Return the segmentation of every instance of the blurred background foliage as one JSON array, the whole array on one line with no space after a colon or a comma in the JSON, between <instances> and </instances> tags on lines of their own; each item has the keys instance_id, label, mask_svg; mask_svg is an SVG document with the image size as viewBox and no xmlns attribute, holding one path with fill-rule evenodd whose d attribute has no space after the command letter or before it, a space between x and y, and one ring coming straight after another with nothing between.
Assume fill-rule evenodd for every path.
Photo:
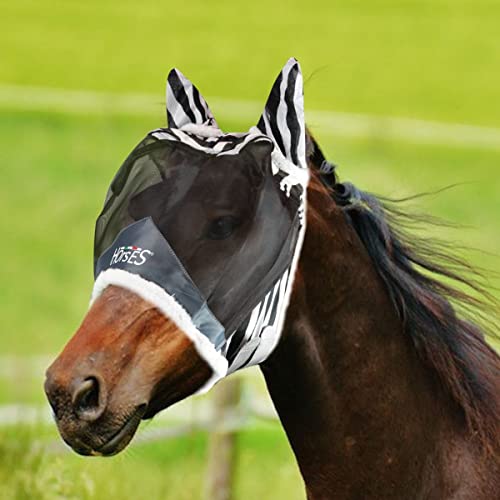
<instances>
[{"instance_id":1,"label":"blurred background foliage","mask_svg":"<svg viewBox=\"0 0 500 500\"><path fill-rule=\"evenodd\" d=\"M207 97L220 124L227 130L246 130L257 121L271 84L287 57L296 56L301 62L306 83L306 118L330 159L339 164L340 177L383 195L401 197L458 183L455 188L418 201L418 208L463 225L462 229L429 232L477 248L465 253L473 262L491 269L491 285L497 285L500 201L500 3L496 0L386 0L255 2L204 1L172 2L19 0L12 2L0 1L0 229L5 242L0 247L0 492L1 498L199 498L204 468L207 436L202 432L171 440L135 444L127 453L112 459L83 459L58 448L54 426L47 423L42 387L44 366L62 347L85 313L92 284L92 229L109 181L127 154L148 130L164 125L164 81L171 66L179 67ZM236 475L236 498L297 499L305 497L289 446L279 424L256 421L238 437L239 456ZM150 425L161 427L171 423L168 417ZM263 393L260 382L253 379L254 393ZM23 423L33 413L32 424ZM259 377L254 370L247 377Z\"/></svg>"}]
</instances>

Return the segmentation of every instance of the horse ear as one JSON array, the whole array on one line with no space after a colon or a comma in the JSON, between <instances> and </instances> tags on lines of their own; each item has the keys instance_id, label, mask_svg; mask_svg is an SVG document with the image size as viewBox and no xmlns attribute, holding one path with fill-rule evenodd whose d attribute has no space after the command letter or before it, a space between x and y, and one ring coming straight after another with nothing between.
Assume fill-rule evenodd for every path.
<instances>
[{"instance_id":1,"label":"horse ear","mask_svg":"<svg viewBox=\"0 0 500 500\"><path fill-rule=\"evenodd\" d=\"M305 152L305 130L303 88L303 80L299 62L292 57L287 62L277 78L272 88L263 113L257 125L258 129L271 138L284 156L294 164L303 168L307 168Z\"/></svg>"},{"instance_id":2,"label":"horse ear","mask_svg":"<svg viewBox=\"0 0 500 500\"><path fill-rule=\"evenodd\" d=\"M170 72L167 79L166 99L167 103L166 108L168 124L169 128L180 128L189 124L210 126L218 128L216 121L205 100L194 85L178 70L174 68Z\"/></svg>"}]
</instances>

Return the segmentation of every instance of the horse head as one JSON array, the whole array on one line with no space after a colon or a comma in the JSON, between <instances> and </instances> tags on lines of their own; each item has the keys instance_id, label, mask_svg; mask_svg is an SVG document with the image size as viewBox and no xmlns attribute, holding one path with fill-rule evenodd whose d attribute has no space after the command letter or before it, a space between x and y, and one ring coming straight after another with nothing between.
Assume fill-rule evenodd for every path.
<instances>
[{"instance_id":1,"label":"horse head","mask_svg":"<svg viewBox=\"0 0 500 500\"><path fill-rule=\"evenodd\" d=\"M283 69L273 87L259 124L246 134L223 134L199 91L176 69L170 73L167 84L167 104L168 128L153 131L134 149L113 179L95 231L95 284L90 308L77 332L48 370L45 388L63 439L79 454L111 455L123 449L132 438L140 422L193 393L206 390L219 379L242 367L258 364L268 356L278 342L304 232L305 191L307 183L301 73L297 62L291 59Z\"/></svg>"}]
</instances>

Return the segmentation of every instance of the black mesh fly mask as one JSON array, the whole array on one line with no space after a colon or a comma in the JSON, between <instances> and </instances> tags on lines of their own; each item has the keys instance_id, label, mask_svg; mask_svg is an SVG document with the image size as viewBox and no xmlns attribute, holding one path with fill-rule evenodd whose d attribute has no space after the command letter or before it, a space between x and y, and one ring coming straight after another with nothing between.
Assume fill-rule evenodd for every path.
<instances>
[{"instance_id":1,"label":"black mesh fly mask","mask_svg":"<svg viewBox=\"0 0 500 500\"><path fill-rule=\"evenodd\" d=\"M131 153L113 179L95 229L95 282L93 300L110 284L122 286L153 303L192 340L198 352L212 368L214 374L205 389L227 374L244 367L258 364L267 358L279 341L305 228L305 198L308 176L306 165L302 78L298 62L291 58L276 79L259 124L247 133L224 134L219 128L205 101L194 86L178 70L172 70L167 81L167 106L168 128L151 131Z\"/></svg>"}]
</instances>

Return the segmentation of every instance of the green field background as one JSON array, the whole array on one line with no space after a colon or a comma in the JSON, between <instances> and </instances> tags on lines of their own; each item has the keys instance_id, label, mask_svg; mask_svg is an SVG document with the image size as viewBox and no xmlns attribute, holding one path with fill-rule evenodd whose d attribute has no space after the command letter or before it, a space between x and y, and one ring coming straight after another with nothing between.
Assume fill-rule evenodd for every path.
<instances>
[{"instance_id":1,"label":"green field background","mask_svg":"<svg viewBox=\"0 0 500 500\"><path fill-rule=\"evenodd\" d=\"M54 356L77 327L86 310L92 283L92 228L111 177L134 145L151 129L164 125L164 84L169 68L176 66L195 82L205 96L213 98L215 115L225 130L242 131L256 123L274 78L290 55L300 59L305 79L306 117L318 111L345 113L376 124L379 117L410 118L418 129L436 123L462 132L455 137L400 137L384 132L384 124L353 133L340 129L337 134L313 120L309 123L329 158L338 164L340 177L379 194L401 197L458 184L453 189L419 200L417 208L450 220L464 227L430 232L429 237L439 236L477 249L466 253L473 263L488 268L492 286L498 286L500 190L500 1L481 0L385 1L381 0L254 2L50 1L0 1L0 229L4 241L0 249L0 364L0 405L44 405L41 371L24 371L25 360ZM202 432L178 439L136 445L113 459L85 459L51 446L58 442L54 426L41 422L30 426L0 422L0 499L102 498L201 499L207 436ZM304 493L289 446L279 424L256 421L238 437L236 499L303 499ZM138 96L148 103L143 110L112 103L137 102ZM467 132L491 136L486 142L468 140ZM102 105L86 106L88 96L98 96ZM64 105L46 95L59 95ZM476 128L457 128L454 123Z\"/></svg>"}]
</instances>

